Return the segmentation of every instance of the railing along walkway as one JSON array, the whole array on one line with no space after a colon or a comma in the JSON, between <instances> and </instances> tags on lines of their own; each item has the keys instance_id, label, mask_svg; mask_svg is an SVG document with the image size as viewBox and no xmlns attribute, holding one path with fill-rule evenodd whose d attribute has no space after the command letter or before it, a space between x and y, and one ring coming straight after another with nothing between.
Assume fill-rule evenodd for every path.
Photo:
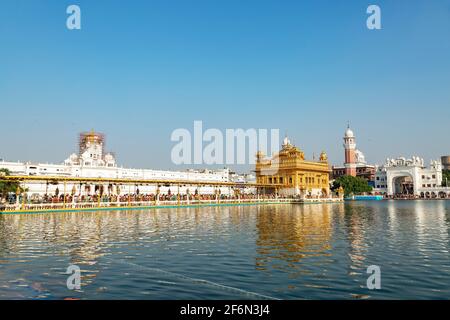
<instances>
[{"instance_id":1,"label":"railing along walkway","mask_svg":"<svg viewBox=\"0 0 450 320\"><path fill-rule=\"evenodd\" d=\"M65 203L61 202L55 203L24 203L8 204L4 206L4 212L23 211L35 211L56 210L89 209L113 208L140 207L167 207L203 205L250 204L281 203L302 203L325 202L338 202L343 200L339 198L307 198L303 199L295 198L260 198L258 199L228 199L188 200L171 200L149 201L133 201L111 202L75 202Z\"/></svg>"}]
</instances>

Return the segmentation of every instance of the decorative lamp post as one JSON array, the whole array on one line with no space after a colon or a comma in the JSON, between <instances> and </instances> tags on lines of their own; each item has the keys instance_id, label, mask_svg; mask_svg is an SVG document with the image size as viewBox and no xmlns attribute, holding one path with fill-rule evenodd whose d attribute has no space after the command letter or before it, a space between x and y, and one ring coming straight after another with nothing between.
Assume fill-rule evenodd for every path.
<instances>
[{"instance_id":1,"label":"decorative lamp post","mask_svg":"<svg viewBox=\"0 0 450 320\"><path fill-rule=\"evenodd\" d=\"M116 186L117 205L118 206L120 206L120 192L121 194L120 186L118 183Z\"/></svg>"},{"instance_id":2,"label":"decorative lamp post","mask_svg":"<svg viewBox=\"0 0 450 320\"><path fill-rule=\"evenodd\" d=\"M74 185L71 192L72 198L72 207L75 207L75 195L77 191L76 187L74 186L76 185Z\"/></svg>"},{"instance_id":3,"label":"decorative lamp post","mask_svg":"<svg viewBox=\"0 0 450 320\"><path fill-rule=\"evenodd\" d=\"M159 205L160 192L160 188L161 187L157 186L156 195L155 204L158 205Z\"/></svg>"},{"instance_id":4,"label":"decorative lamp post","mask_svg":"<svg viewBox=\"0 0 450 320\"><path fill-rule=\"evenodd\" d=\"M16 209L19 210L20 205L20 201L19 196L21 192L20 187L18 186L15 193L16 195Z\"/></svg>"},{"instance_id":5,"label":"decorative lamp post","mask_svg":"<svg viewBox=\"0 0 450 320\"><path fill-rule=\"evenodd\" d=\"M63 208L67 207L66 206L66 181L64 181L63 196Z\"/></svg>"}]
</instances>

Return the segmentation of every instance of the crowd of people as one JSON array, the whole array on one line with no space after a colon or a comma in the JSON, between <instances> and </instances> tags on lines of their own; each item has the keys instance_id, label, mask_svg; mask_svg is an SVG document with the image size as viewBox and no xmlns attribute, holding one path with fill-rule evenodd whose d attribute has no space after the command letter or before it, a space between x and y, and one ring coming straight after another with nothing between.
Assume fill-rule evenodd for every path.
<instances>
[{"instance_id":1,"label":"crowd of people","mask_svg":"<svg viewBox=\"0 0 450 320\"><path fill-rule=\"evenodd\" d=\"M384 197L387 199L403 199L407 200L422 199L447 199L448 197L446 193L444 192L437 193L431 192L423 193L423 191L420 195L408 194L397 194L389 196L385 195Z\"/></svg>"},{"instance_id":2,"label":"crowd of people","mask_svg":"<svg viewBox=\"0 0 450 320\"><path fill-rule=\"evenodd\" d=\"M7 198L2 200L0 210L5 210L7 207L16 206L30 205L34 207L38 206L44 208L72 206L76 205L81 207L104 206L144 205L169 204L169 202L183 203L210 202L236 202L240 201L244 202L248 202L252 200L289 199L317 199L325 197L325 195L319 196L308 195L300 196L287 196L274 193L247 193L239 192L232 194L223 194L219 192L212 194L201 194L196 192L192 194L181 194L165 193L156 194L152 193L148 194L134 193L117 195L108 193L102 194L96 191L95 193L86 195L69 193L63 194L58 193L42 195L34 194L32 195L22 194L18 196L12 193Z\"/></svg>"},{"instance_id":3,"label":"crowd of people","mask_svg":"<svg viewBox=\"0 0 450 320\"><path fill-rule=\"evenodd\" d=\"M49 195L29 197L24 198L20 195L19 203L35 204L68 203L116 203L141 202L188 201L188 194L159 194L159 198L156 194L125 194L117 196L118 195L100 195L96 194L90 195L84 195L60 194L58 195ZM274 194L242 194L238 195L212 194L189 194L189 201L205 201L228 200L240 200L263 199L273 199L278 197ZM15 196L10 198L8 202L12 204L17 202Z\"/></svg>"},{"instance_id":4,"label":"crowd of people","mask_svg":"<svg viewBox=\"0 0 450 320\"><path fill-rule=\"evenodd\" d=\"M388 199L405 199L409 200L420 199L420 197L416 195L412 194L396 194L394 195L389 196L385 195L384 197Z\"/></svg>"}]
</instances>

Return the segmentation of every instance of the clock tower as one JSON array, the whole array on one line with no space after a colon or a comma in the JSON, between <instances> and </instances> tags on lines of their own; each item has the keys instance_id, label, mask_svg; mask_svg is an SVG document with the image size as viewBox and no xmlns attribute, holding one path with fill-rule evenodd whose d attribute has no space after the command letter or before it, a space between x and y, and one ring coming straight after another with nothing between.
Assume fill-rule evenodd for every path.
<instances>
[{"instance_id":1,"label":"clock tower","mask_svg":"<svg viewBox=\"0 0 450 320\"><path fill-rule=\"evenodd\" d=\"M345 163L344 163L346 175L356 176L356 155L355 157L356 146L355 137L353 132L350 128L349 125L345 133L344 139L345 159Z\"/></svg>"}]
</instances>

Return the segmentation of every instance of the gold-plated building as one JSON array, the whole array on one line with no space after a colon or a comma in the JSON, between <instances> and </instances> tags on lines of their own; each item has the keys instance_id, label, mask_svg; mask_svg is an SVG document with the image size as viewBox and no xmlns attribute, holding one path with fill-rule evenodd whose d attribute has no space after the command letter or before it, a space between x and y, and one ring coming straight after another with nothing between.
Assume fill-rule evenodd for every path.
<instances>
[{"instance_id":1,"label":"gold-plated building","mask_svg":"<svg viewBox=\"0 0 450 320\"><path fill-rule=\"evenodd\" d=\"M287 136L283 142L281 150L271 158L267 158L260 150L256 156L256 166L255 171L257 179L257 183L266 184L280 184L283 186L272 189L280 195L285 196L320 197L330 197L330 192L329 179L331 171L326 153L322 152L318 161L310 161L306 160L303 152L297 147L291 144Z\"/></svg>"}]
</instances>

